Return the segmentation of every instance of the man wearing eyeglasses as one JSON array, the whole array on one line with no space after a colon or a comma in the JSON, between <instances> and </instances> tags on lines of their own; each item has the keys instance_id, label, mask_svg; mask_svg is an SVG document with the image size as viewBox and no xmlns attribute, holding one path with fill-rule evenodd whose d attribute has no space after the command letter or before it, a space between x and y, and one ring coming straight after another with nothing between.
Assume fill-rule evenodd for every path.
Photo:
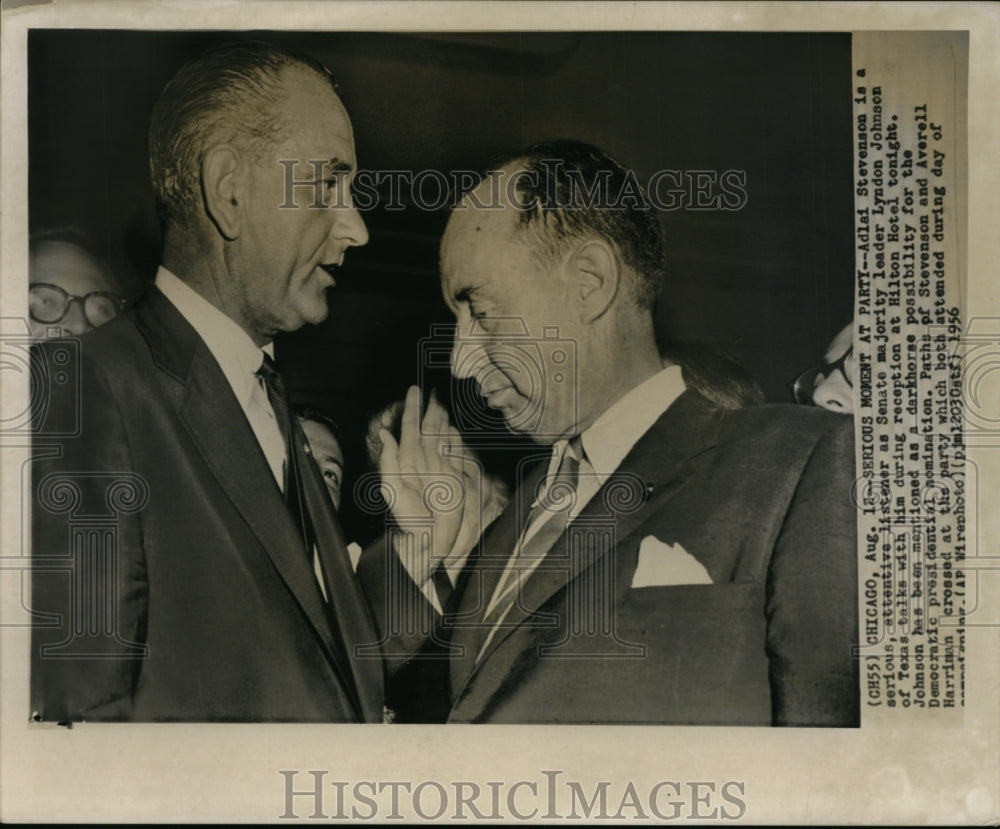
<instances>
[{"instance_id":1,"label":"man wearing eyeglasses","mask_svg":"<svg viewBox=\"0 0 1000 829\"><path fill-rule=\"evenodd\" d=\"M354 578L339 522L272 361L274 335L324 321L333 275L349 248L367 243L367 230L350 197L356 162L352 126L328 69L305 55L270 43L236 43L218 47L184 65L167 85L153 110L150 129L150 169L163 231L162 263L153 285L129 312L79 339L79 361L59 366L59 373L80 383L52 383L34 466L33 576L32 715L38 721L383 721L382 667L380 658L358 659L358 645L377 642L366 603ZM100 296L85 286L35 297L37 315L57 323L62 309L100 315Z\"/></svg>"},{"instance_id":2,"label":"man wearing eyeglasses","mask_svg":"<svg viewBox=\"0 0 1000 829\"><path fill-rule=\"evenodd\" d=\"M812 404L833 411L850 414L854 411L853 380L854 370L853 333L854 326L853 321L845 326L834 338L827 347L822 365L809 369L797 378L793 385L793 391L796 402L802 404Z\"/></svg>"},{"instance_id":3,"label":"man wearing eyeglasses","mask_svg":"<svg viewBox=\"0 0 1000 829\"><path fill-rule=\"evenodd\" d=\"M39 340L51 336L81 335L110 321L122 311L125 303L119 294L112 274L109 268L71 237L71 232L52 231L33 238L30 245L29 262L29 325L32 337Z\"/></svg>"}]
</instances>

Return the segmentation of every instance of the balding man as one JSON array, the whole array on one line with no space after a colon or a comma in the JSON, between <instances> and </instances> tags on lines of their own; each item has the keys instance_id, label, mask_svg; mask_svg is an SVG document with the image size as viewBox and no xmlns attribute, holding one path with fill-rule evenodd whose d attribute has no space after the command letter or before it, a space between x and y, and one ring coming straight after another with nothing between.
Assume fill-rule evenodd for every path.
<instances>
[{"instance_id":1,"label":"balding man","mask_svg":"<svg viewBox=\"0 0 1000 829\"><path fill-rule=\"evenodd\" d=\"M393 698L400 719L458 722L573 722L848 726L858 724L855 510L851 497L853 458L851 423L824 411L786 405L723 410L685 386L679 366L663 366L654 340L653 309L664 277L663 244L657 217L642 206L626 169L596 148L576 141L539 144L503 160L453 211L441 244L441 290L457 321L451 366L455 376L474 379L487 404L501 413L509 429L529 437L540 447L536 465L525 470L512 502L459 567L447 567L454 592L436 599L428 586L455 533L447 514L425 569L403 561L422 597L438 610L438 626L395 676ZM451 452L449 437L408 413L397 450L390 436L382 466L409 485L434 483L432 455ZM388 607L378 610L388 632L401 628Z\"/></svg>"},{"instance_id":2,"label":"balding man","mask_svg":"<svg viewBox=\"0 0 1000 829\"><path fill-rule=\"evenodd\" d=\"M50 336L79 336L115 318L123 309L125 304L109 266L89 251L84 241L83 234L72 228L48 230L31 237L29 251L29 327L33 338L40 340Z\"/></svg>"},{"instance_id":3,"label":"balding man","mask_svg":"<svg viewBox=\"0 0 1000 829\"><path fill-rule=\"evenodd\" d=\"M183 66L166 87L153 112L150 131L150 168L163 228L162 263L153 286L130 312L82 338L80 361L69 369L80 377L80 400L55 388L44 432L67 433L54 457L40 457L34 469L34 609L39 615L33 642L32 702L37 720L382 721L381 661L358 658L357 645L376 642L367 607L353 577L339 524L272 362L272 337L327 317L326 293L349 248L367 243L367 231L350 197L356 162L352 125L328 70L304 54L265 43L236 43L212 50Z\"/></svg>"}]
</instances>

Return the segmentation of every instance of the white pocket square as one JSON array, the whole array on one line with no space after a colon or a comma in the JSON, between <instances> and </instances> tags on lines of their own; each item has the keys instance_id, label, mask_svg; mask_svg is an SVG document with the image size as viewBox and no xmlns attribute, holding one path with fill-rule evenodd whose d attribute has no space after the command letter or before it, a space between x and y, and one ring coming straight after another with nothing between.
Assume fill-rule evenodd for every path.
<instances>
[{"instance_id":1,"label":"white pocket square","mask_svg":"<svg viewBox=\"0 0 1000 829\"><path fill-rule=\"evenodd\" d=\"M637 567L632 580L631 587L636 588L655 586L712 584L713 582L705 567L695 558L684 550L680 543L670 545L651 535L645 537L640 544Z\"/></svg>"}]
</instances>

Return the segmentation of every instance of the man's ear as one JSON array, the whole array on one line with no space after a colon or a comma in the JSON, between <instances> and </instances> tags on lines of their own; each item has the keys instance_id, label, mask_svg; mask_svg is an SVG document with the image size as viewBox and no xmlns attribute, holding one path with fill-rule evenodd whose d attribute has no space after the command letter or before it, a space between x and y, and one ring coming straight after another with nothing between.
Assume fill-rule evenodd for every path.
<instances>
[{"instance_id":1,"label":"man's ear","mask_svg":"<svg viewBox=\"0 0 1000 829\"><path fill-rule=\"evenodd\" d=\"M209 150L204 157L201 170L203 195L207 212L221 234L229 241L239 237L241 226L243 191L239 156L234 148L228 145L219 145Z\"/></svg>"},{"instance_id":2,"label":"man's ear","mask_svg":"<svg viewBox=\"0 0 1000 829\"><path fill-rule=\"evenodd\" d=\"M621 280L621 266L618 256L610 244L601 239L592 239L584 242L577 247L566 261L572 291L582 310L582 315L585 321L592 321L603 315L611 305L619 289Z\"/></svg>"}]
</instances>

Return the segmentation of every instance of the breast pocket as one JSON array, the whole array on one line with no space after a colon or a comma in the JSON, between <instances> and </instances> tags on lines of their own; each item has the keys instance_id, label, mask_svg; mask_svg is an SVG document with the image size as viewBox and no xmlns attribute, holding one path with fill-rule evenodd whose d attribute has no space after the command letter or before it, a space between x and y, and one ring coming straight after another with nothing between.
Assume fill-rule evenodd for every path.
<instances>
[{"instance_id":1,"label":"breast pocket","mask_svg":"<svg viewBox=\"0 0 1000 829\"><path fill-rule=\"evenodd\" d=\"M617 631L620 638L644 645L645 660L634 672L635 684L644 686L646 695L657 698L672 722L767 723L769 715L768 664L765 646L764 586L754 583L728 583L709 585L660 586L630 589L619 606Z\"/></svg>"},{"instance_id":2,"label":"breast pocket","mask_svg":"<svg viewBox=\"0 0 1000 829\"><path fill-rule=\"evenodd\" d=\"M713 638L732 635L742 628L760 631L762 642L764 619L764 587L756 583L728 583L724 584L654 586L630 589L625 594L617 609L618 630L648 636L672 636L684 639Z\"/></svg>"}]
</instances>

